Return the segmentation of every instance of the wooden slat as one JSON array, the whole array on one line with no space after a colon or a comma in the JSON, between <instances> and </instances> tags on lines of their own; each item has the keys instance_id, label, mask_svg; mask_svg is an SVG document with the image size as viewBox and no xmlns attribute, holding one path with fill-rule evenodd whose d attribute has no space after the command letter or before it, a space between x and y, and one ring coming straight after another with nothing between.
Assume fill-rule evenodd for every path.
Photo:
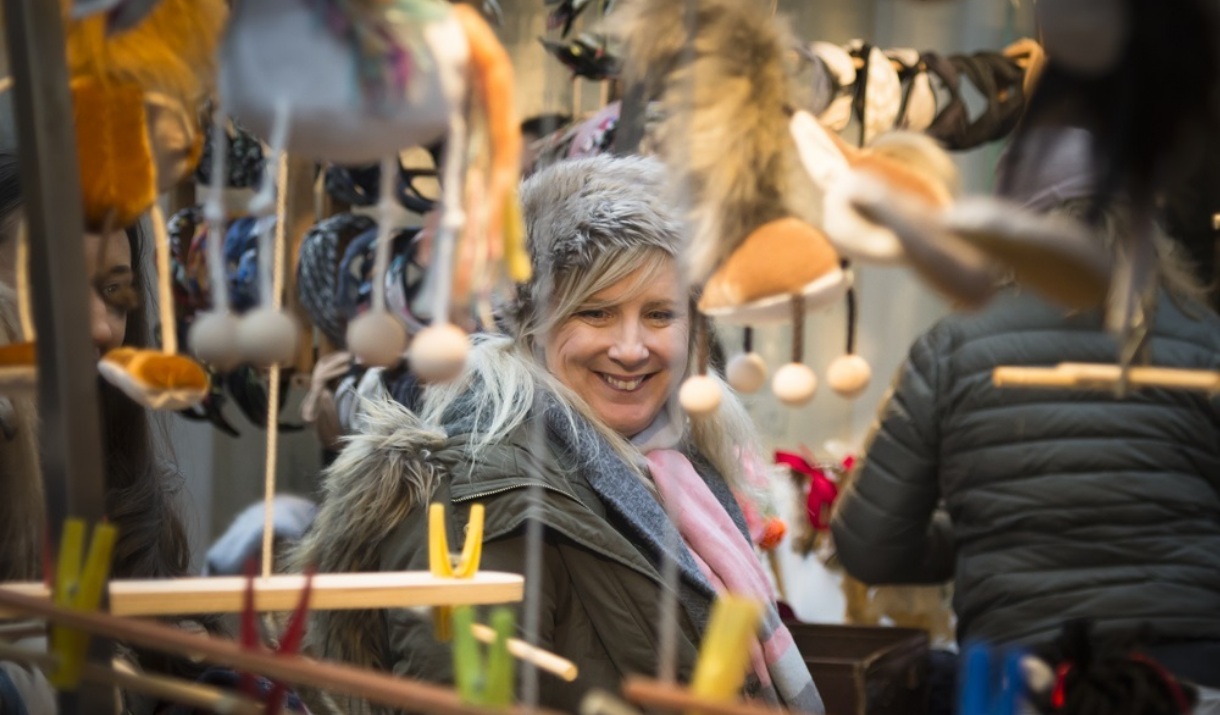
<instances>
[{"instance_id":1,"label":"wooden slat","mask_svg":"<svg viewBox=\"0 0 1220 715\"><path fill-rule=\"evenodd\" d=\"M1121 368L1117 365L1101 364L1064 363L1054 367L997 367L993 372L993 384L998 387L1046 388L1060 389L1111 389L1117 385L1121 376ZM1136 366L1129 369L1128 379L1131 389L1148 388L1177 389L1210 392L1220 392L1220 372L1201 370Z\"/></svg>"},{"instance_id":2,"label":"wooden slat","mask_svg":"<svg viewBox=\"0 0 1220 715\"><path fill-rule=\"evenodd\" d=\"M399 608L441 605L518 603L523 598L523 577L514 573L480 572L470 579L442 579L425 572L398 572L394 573L321 574L314 575L310 608L316 610L374 608ZM243 577L210 577L148 580L111 580L109 592L111 613L121 616L155 616L214 613L236 613L243 610L246 581ZM255 608L260 611L285 611L295 609L305 578L299 575L277 575L255 579ZM50 593L42 583L0 583L0 591L47 599ZM0 618L17 615L0 609Z\"/></svg>"},{"instance_id":3,"label":"wooden slat","mask_svg":"<svg viewBox=\"0 0 1220 715\"><path fill-rule=\"evenodd\" d=\"M33 598L0 588L0 608L34 617L40 617L61 625L135 646L189 657L228 668L252 672L294 686L323 690L362 698L371 702L409 711L447 715L526 715L524 708L513 706L495 711L464 704L453 689L407 679L331 661L318 661L298 656L276 655L264 648L248 649L231 640L190 633L154 622L121 618L108 613L71 611L54 606L48 599ZM535 709L528 715L558 715L555 710Z\"/></svg>"}]
</instances>

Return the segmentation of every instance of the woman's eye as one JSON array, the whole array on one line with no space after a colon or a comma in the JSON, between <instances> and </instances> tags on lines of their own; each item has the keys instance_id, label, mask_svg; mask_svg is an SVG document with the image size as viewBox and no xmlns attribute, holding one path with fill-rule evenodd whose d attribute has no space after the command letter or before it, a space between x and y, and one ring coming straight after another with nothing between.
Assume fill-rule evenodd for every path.
<instances>
[{"instance_id":1,"label":"woman's eye","mask_svg":"<svg viewBox=\"0 0 1220 715\"><path fill-rule=\"evenodd\" d=\"M654 311L649 313L647 317L651 320L662 322L672 322L678 317L675 311Z\"/></svg>"},{"instance_id":2,"label":"woman's eye","mask_svg":"<svg viewBox=\"0 0 1220 715\"><path fill-rule=\"evenodd\" d=\"M576 317L586 320L601 320L606 319L609 315L609 311L602 309L588 309L579 311L576 313Z\"/></svg>"}]
</instances>

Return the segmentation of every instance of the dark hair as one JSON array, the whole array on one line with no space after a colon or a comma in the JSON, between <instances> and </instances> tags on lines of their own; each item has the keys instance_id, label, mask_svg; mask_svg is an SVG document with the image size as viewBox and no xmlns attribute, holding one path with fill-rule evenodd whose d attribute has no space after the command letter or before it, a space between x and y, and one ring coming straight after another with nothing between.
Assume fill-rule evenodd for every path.
<instances>
[{"instance_id":1,"label":"dark hair","mask_svg":"<svg viewBox=\"0 0 1220 715\"><path fill-rule=\"evenodd\" d=\"M166 578L186 575L191 567L189 542L176 502L182 477L167 464L158 459L153 441L152 425L147 411L109 383L99 378L98 388L105 484L105 514L118 530L111 572L113 578ZM21 206L20 180L16 157L9 153L0 153L0 226L4 225ZM125 229L131 250L134 284L142 299L150 295L150 283L144 269L144 239L138 225ZM144 305L128 314L123 345L146 348L152 344L148 314ZM142 666L151 670L188 675L197 671L183 661L163 659L141 652L139 658ZM214 630L214 619L197 619L208 630ZM6 233L0 233L0 240L11 239Z\"/></svg>"}]
</instances>

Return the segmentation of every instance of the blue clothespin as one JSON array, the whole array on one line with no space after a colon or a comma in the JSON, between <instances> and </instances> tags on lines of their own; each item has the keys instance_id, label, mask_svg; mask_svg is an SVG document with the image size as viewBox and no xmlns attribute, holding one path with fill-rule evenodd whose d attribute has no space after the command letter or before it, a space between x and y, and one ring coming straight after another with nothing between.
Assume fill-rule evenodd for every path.
<instances>
[{"instance_id":1,"label":"blue clothespin","mask_svg":"<svg viewBox=\"0 0 1220 715\"><path fill-rule=\"evenodd\" d=\"M1003 664L1001 672L995 673L995 667L1000 661L1001 653L981 644L974 644L967 647L962 656L959 690L959 715L1017 715L1020 700L1026 692L1024 672L1021 666L1021 660L1024 654L1018 649L1010 649L1002 654Z\"/></svg>"}]
</instances>

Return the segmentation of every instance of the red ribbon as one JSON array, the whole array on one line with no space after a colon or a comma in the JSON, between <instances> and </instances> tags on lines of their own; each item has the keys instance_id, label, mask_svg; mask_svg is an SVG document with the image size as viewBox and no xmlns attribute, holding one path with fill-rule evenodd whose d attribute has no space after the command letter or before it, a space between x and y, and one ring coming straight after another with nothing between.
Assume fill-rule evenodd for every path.
<instances>
[{"instance_id":1,"label":"red ribbon","mask_svg":"<svg viewBox=\"0 0 1220 715\"><path fill-rule=\"evenodd\" d=\"M784 465L810 478L810 486L806 502L806 513L814 529L818 531L829 530L832 508L839 492L838 485L830 479L822 468L811 464L800 455L778 450L775 454L775 463ZM853 460L849 456L844 462L844 468L849 470Z\"/></svg>"}]
</instances>

